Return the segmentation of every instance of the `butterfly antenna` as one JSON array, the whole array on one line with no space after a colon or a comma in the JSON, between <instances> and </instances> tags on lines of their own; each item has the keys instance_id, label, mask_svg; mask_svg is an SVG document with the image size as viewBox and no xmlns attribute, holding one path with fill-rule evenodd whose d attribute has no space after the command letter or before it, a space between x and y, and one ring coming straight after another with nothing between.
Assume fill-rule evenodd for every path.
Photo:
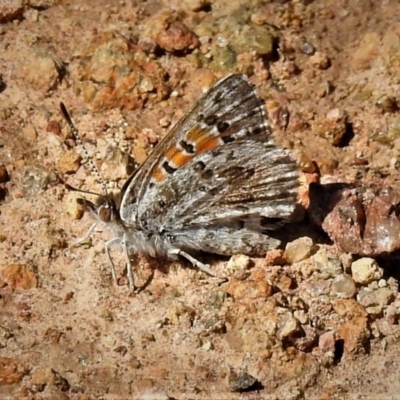
<instances>
[{"instance_id":1,"label":"butterfly antenna","mask_svg":"<svg viewBox=\"0 0 400 400\"><path fill-rule=\"evenodd\" d=\"M78 130L75 126L63 102L60 102L60 108L64 118L68 124L73 135L77 143L82 146L86 157L89 163L91 171L96 177L101 184L104 195L107 196L107 188L104 181L101 176L98 170L83 143Z\"/></svg>"}]
</instances>

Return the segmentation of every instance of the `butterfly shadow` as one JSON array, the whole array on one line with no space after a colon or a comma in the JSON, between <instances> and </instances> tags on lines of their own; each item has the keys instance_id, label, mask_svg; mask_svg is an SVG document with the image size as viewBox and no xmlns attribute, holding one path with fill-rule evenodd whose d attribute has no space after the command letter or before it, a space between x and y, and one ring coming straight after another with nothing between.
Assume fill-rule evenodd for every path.
<instances>
[{"instance_id":1,"label":"butterfly shadow","mask_svg":"<svg viewBox=\"0 0 400 400\"><path fill-rule=\"evenodd\" d=\"M130 252L129 257L132 265L139 265L139 268L134 268L135 287L134 292L136 294L143 292L152 283L155 273L156 269L164 273L167 273L162 265L160 268L160 263L156 260L149 257L144 257ZM122 274L123 281L128 281L128 267L126 264ZM144 264L144 267L141 266ZM140 271L138 274L138 270Z\"/></svg>"}]
</instances>

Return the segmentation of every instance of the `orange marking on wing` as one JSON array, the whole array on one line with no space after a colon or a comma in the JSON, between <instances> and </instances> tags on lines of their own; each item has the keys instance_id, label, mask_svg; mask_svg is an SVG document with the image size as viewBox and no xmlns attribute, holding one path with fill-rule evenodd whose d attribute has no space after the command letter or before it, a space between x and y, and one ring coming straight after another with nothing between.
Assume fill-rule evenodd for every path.
<instances>
[{"instance_id":1,"label":"orange marking on wing","mask_svg":"<svg viewBox=\"0 0 400 400\"><path fill-rule=\"evenodd\" d=\"M193 159L195 155L201 154L217 147L221 144L219 137L212 136L209 129L202 129L198 126L194 126L188 133L186 137L187 140L195 145L196 153L197 154L191 155L186 154L175 146L170 147L165 153L165 159L173 164L172 168L180 168ZM167 175L161 166L156 166L151 173L151 178L158 182L165 180Z\"/></svg>"},{"instance_id":2,"label":"orange marking on wing","mask_svg":"<svg viewBox=\"0 0 400 400\"><path fill-rule=\"evenodd\" d=\"M180 168L181 167L190 161L193 157L193 155L187 155L182 152L182 151L175 147L171 147L173 148L168 149L166 153L165 154L167 159L171 161L176 168Z\"/></svg>"},{"instance_id":3,"label":"orange marking on wing","mask_svg":"<svg viewBox=\"0 0 400 400\"><path fill-rule=\"evenodd\" d=\"M199 153L203 153L213 149L219 146L220 145L220 141L218 137L205 137L198 141L200 142L196 142L196 148Z\"/></svg>"},{"instance_id":4,"label":"orange marking on wing","mask_svg":"<svg viewBox=\"0 0 400 400\"><path fill-rule=\"evenodd\" d=\"M209 131L205 129L200 128L198 125L195 125L187 134L187 140L191 142L196 142L202 137L207 136Z\"/></svg>"},{"instance_id":5,"label":"orange marking on wing","mask_svg":"<svg viewBox=\"0 0 400 400\"><path fill-rule=\"evenodd\" d=\"M195 145L197 154L200 154L218 147L221 143L219 138L214 136L210 134L210 130L206 129L201 129L196 125L187 135L187 139Z\"/></svg>"},{"instance_id":6,"label":"orange marking on wing","mask_svg":"<svg viewBox=\"0 0 400 400\"><path fill-rule=\"evenodd\" d=\"M165 171L164 171L159 167L158 167L154 169L150 177L158 182L162 182L166 177Z\"/></svg>"}]
</instances>

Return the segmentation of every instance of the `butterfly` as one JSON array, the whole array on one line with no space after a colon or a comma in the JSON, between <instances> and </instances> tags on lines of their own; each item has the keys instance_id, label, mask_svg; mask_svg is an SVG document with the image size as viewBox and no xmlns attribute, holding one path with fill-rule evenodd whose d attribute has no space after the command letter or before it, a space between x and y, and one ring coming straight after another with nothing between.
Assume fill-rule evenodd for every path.
<instances>
[{"instance_id":1,"label":"butterfly","mask_svg":"<svg viewBox=\"0 0 400 400\"><path fill-rule=\"evenodd\" d=\"M116 276L114 265L110 255L110 246L122 245L126 257L127 273L130 289L135 290L134 278L130 256L131 252L156 258L161 257L175 259L179 256L187 259L197 268L212 276L216 276L210 267L200 261L193 255L202 252L224 255L244 254L259 256L280 245L280 241L267 234L288 221L296 209L299 184L297 167L289 151L276 145L264 110L264 105L246 75L232 74L220 80L199 99L163 140L159 143L146 160L128 179L122 188L119 196L110 196L103 185L104 194L88 193L97 195L96 203L83 198L79 200L98 222L111 229L114 237L105 243L106 253L110 261L114 280ZM61 110L76 138L78 133L63 103L60 103Z\"/></svg>"}]
</instances>

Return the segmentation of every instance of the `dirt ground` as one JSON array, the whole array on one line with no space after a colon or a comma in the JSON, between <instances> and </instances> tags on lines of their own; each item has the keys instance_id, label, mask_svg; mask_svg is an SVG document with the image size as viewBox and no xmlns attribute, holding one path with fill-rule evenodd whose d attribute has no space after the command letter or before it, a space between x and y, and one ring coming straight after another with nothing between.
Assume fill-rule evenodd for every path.
<instances>
[{"instance_id":1,"label":"dirt ground","mask_svg":"<svg viewBox=\"0 0 400 400\"><path fill-rule=\"evenodd\" d=\"M60 113L59 101L66 103L87 150L110 189L117 190L198 97L218 79L232 72L246 73L264 100L277 142L293 151L301 171L311 176L321 175L321 182L352 182L361 186L373 183L399 193L400 113L400 6L399 1L285 1L237 0L126 1L1 0L0 13L0 399L399 399L400 329L400 296L398 292L398 257L381 258L344 250L324 227L312 226L313 236L288 239L281 250L262 258L205 256L217 273L231 277L223 286L183 262L135 259L137 283L146 284L137 295L129 292L119 249L112 251L118 274L118 285L113 284L104 245L109 233L98 229L80 246L71 246L88 231L92 221L76 204L77 193L67 190L62 180L80 189L102 192L97 176L92 173L81 145L74 139ZM394 244L400 239L394 227ZM311 216L299 225L311 224Z\"/></svg>"}]
</instances>

